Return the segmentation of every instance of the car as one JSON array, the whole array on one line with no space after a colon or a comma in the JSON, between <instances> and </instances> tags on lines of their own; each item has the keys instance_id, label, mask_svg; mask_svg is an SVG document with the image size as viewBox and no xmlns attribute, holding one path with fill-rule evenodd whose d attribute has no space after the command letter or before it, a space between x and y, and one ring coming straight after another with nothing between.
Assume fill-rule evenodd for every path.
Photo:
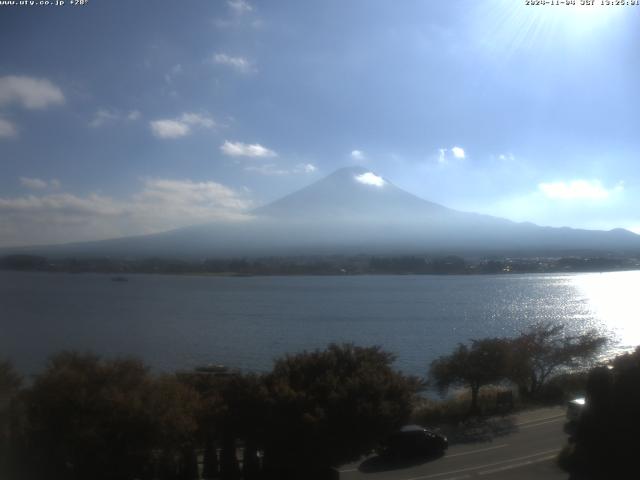
<instances>
[{"instance_id":1,"label":"car","mask_svg":"<svg viewBox=\"0 0 640 480\"><path fill-rule=\"evenodd\" d=\"M586 408L586 401L584 397L579 397L567 402L566 420L563 431L569 435L568 441L572 444L575 440L575 436L579 419Z\"/></svg>"},{"instance_id":2,"label":"car","mask_svg":"<svg viewBox=\"0 0 640 480\"><path fill-rule=\"evenodd\" d=\"M586 407L586 401L584 397L580 397L572 400L567 403L567 408L566 417L568 422L576 422Z\"/></svg>"},{"instance_id":3,"label":"car","mask_svg":"<svg viewBox=\"0 0 640 480\"><path fill-rule=\"evenodd\" d=\"M447 437L428 428L418 425L407 425L390 435L387 440L382 446L379 452L381 456L389 458L406 458L425 457L441 455L448 447L448 442Z\"/></svg>"}]
</instances>

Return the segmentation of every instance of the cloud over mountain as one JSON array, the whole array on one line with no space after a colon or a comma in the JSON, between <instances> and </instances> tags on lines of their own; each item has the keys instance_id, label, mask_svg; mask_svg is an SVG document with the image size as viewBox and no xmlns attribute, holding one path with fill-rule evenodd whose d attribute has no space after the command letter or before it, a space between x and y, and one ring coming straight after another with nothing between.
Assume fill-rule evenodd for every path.
<instances>
[{"instance_id":1,"label":"cloud over mountain","mask_svg":"<svg viewBox=\"0 0 640 480\"><path fill-rule=\"evenodd\" d=\"M20 179L22 185L30 189L44 192L39 195L32 194L13 197L0 197L0 246L34 243L34 238L40 243L52 243L100 239L160 232L183 226L220 220L239 221L248 218L246 213L253 205L250 199L243 193L213 181L197 182L189 180L162 179L158 178L144 180L141 189L127 198L119 199L97 193L78 195L65 192L50 193L47 189L60 188L60 181L25 177Z\"/></svg>"}]
</instances>

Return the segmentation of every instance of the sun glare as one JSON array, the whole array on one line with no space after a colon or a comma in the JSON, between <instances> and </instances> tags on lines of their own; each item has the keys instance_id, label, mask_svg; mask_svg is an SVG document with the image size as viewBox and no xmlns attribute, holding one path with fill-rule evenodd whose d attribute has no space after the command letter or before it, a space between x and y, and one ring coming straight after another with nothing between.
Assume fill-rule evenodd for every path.
<instances>
[{"instance_id":1,"label":"sun glare","mask_svg":"<svg viewBox=\"0 0 640 480\"><path fill-rule=\"evenodd\" d=\"M533 1L492 0L474 9L473 21L481 31L490 32L491 43L485 40L484 44L494 49L505 48L513 52L522 49L538 49L546 47L557 49L563 41L583 40L588 37L597 36L615 31L619 26L620 20L630 13L630 8L613 4L603 4L602 0L596 0L592 2L567 0L564 4L557 4L539 5Z\"/></svg>"},{"instance_id":2,"label":"sun glare","mask_svg":"<svg viewBox=\"0 0 640 480\"><path fill-rule=\"evenodd\" d=\"M637 320L637 284L640 274L636 271L622 272L594 273L572 276L572 281L578 290L584 296L591 314L602 323L616 336L622 350L627 349L632 346L640 344L640 325Z\"/></svg>"},{"instance_id":3,"label":"sun glare","mask_svg":"<svg viewBox=\"0 0 640 480\"><path fill-rule=\"evenodd\" d=\"M563 7L557 7L559 11L552 11L548 9L546 16L557 16L557 21L561 22L565 27L578 32L588 33L588 30L607 25L622 13L624 8L613 5L603 5L600 0L592 1L584 1L576 0L575 5L568 5Z\"/></svg>"}]
</instances>

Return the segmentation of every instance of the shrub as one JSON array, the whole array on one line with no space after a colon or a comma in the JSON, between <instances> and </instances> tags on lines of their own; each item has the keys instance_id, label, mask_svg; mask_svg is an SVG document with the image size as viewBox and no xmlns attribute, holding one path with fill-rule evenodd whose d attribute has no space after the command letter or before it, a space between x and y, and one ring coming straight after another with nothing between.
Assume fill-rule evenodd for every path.
<instances>
[{"instance_id":1,"label":"shrub","mask_svg":"<svg viewBox=\"0 0 640 480\"><path fill-rule=\"evenodd\" d=\"M94 355L64 352L51 358L45 372L37 377L33 385L24 394L26 425L23 434L23 456L29 470L24 472L23 477L59 479L74 479L87 478L116 480L138 478L151 478L158 467L157 457L174 458L179 463L186 446L191 443L195 427L195 413L198 401L197 394L171 376L153 377L138 359L103 360Z\"/></svg>"},{"instance_id":2,"label":"shrub","mask_svg":"<svg viewBox=\"0 0 640 480\"><path fill-rule=\"evenodd\" d=\"M377 347L361 348L350 344L338 345L332 344L327 349L286 356L276 361L273 371L266 379L269 393L269 419L265 440L265 461L276 467L289 466L295 469L317 470L354 460L368 452L392 431L399 427L409 418L415 394L419 387L417 379L405 376L392 369L393 356Z\"/></svg>"}]
</instances>

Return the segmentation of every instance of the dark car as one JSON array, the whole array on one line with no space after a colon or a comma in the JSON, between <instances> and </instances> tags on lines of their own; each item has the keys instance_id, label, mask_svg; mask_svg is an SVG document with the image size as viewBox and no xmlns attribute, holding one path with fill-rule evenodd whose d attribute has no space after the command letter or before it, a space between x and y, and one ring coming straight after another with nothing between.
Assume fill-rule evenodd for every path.
<instances>
[{"instance_id":1,"label":"dark car","mask_svg":"<svg viewBox=\"0 0 640 480\"><path fill-rule=\"evenodd\" d=\"M434 431L419 425L407 425L391 435L382 447L380 454L385 457L396 458L429 457L443 454L448 447L448 441L446 437Z\"/></svg>"}]
</instances>

